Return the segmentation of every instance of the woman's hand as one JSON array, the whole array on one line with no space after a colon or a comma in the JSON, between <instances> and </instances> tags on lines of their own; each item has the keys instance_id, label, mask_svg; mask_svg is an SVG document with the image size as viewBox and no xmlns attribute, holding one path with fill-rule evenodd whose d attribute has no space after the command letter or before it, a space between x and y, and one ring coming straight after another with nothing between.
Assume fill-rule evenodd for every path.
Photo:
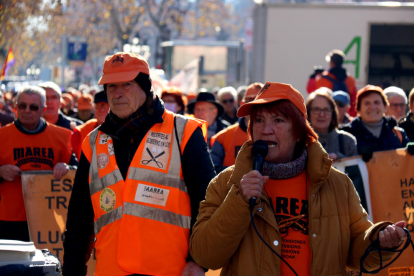
<instances>
[{"instance_id":1,"label":"woman's hand","mask_svg":"<svg viewBox=\"0 0 414 276\"><path fill-rule=\"evenodd\" d=\"M264 183L266 183L269 178L268 176L262 176L257 170L253 170L243 176L240 182L240 187L242 194L244 200L248 203L249 203L249 201L252 197L256 197L256 201L261 195Z\"/></svg>"},{"instance_id":2,"label":"woman's hand","mask_svg":"<svg viewBox=\"0 0 414 276\"><path fill-rule=\"evenodd\" d=\"M380 246L382 248L391 248L399 246L403 242L406 237L406 233L403 229L406 225L405 221L401 221L391 225L387 226L387 227L379 232L379 236Z\"/></svg>"}]
</instances>

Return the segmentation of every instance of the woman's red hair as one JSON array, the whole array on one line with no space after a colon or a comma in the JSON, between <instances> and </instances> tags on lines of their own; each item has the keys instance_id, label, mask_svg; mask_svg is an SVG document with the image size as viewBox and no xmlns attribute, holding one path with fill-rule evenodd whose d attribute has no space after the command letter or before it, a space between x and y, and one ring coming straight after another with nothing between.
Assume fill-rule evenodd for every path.
<instances>
[{"instance_id":1,"label":"woman's red hair","mask_svg":"<svg viewBox=\"0 0 414 276\"><path fill-rule=\"evenodd\" d=\"M293 130L293 134L295 139L299 139L307 144L314 142L318 140L318 136L310 125L308 121L294 104L288 100L279 100L279 101L267 103L266 104L254 105L251 110L250 119L249 123L248 128L249 139L253 141L253 125L259 113L266 112L268 113L282 116L289 120L292 124Z\"/></svg>"}]
</instances>

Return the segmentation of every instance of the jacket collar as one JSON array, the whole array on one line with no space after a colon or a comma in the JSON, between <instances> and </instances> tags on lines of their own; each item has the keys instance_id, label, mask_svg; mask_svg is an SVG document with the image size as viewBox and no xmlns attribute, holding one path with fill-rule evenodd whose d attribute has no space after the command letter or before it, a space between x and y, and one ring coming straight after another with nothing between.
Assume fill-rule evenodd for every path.
<instances>
[{"instance_id":1,"label":"jacket collar","mask_svg":"<svg viewBox=\"0 0 414 276\"><path fill-rule=\"evenodd\" d=\"M319 142L307 144L308 158L306 168L310 181L310 191L315 185L318 188L325 182L328 177L333 162L328 155ZM237 157L234 169L229 181L229 184L233 184L239 186L241 180L243 176L252 170L252 161L251 150L253 142L249 140L242 146L239 152ZM262 192L262 198L267 198L264 192Z\"/></svg>"}]
</instances>

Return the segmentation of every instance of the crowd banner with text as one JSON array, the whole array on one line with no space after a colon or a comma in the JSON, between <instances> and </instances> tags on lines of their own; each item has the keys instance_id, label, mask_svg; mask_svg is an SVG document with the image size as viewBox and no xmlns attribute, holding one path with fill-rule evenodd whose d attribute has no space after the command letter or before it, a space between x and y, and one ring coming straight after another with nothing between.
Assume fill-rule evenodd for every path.
<instances>
[{"instance_id":1,"label":"crowd banner with text","mask_svg":"<svg viewBox=\"0 0 414 276\"><path fill-rule=\"evenodd\" d=\"M355 157L339 160L332 165L336 168L347 174L353 182L360 196L362 204L365 205L371 220L375 222L387 220L395 222L405 220L412 236L414 232L414 157L408 154L405 149L394 150L374 153L372 159L366 163L359 157ZM68 205L73 185L75 171L70 172L60 180L54 179L50 171L39 171L37 172L23 173L22 178L23 189L29 226L32 239L38 249L47 248L62 261L63 255L62 235L65 229ZM414 276L414 254L410 246L391 267L376 274L382 276L396 276L409 275ZM92 257L88 264L88 275L93 275L96 261ZM220 271L209 271L207 275L215 275Z\"/></svg>"},{"instance_id":2,"label":"crowd banner with text","mask_svg":"<svg viewBox=\"0 0 414 276\"><path fill-rule=\"evenodd\" d=\"M395 222L405 220L407 224L407 228L414 239L414 160L414 156L408 154L405 149L398 149L398 150L375 152L372 159L366 163L369 176L373 222L389 220ZM375 275L384 276L400 276L407 275L414 276L414 253L410 245L402 254L388 269L382 271Z\"/></svg>"},{"instance_id":3,"label":"crowd banner with text","mask_svg":"<svg viewBox=\"0 0 414 276\"><path fill-rule=\"evenodd\" d=\"M407 221L407 228L412 236L414 231L414 156L409 155L405 149L398 149L389 151L375 152L371 160L366 163L358 156L340 160L333 163L334 167L347 174L353 182L361 199L361 203L368 212L371 221L375 222L384 221L390 221L397 222L403 220ZM375 275L383 276L414 276L414 253L409 246L400 257L388 268ZM359 275L359 272L349 271L348 276Z\"/></svg>"},{"instance_id":4,"label":"crowd banner with text","mask_svg":"<svg viewBox=\"0 0 414 276\"><path fill-rule=\"evenodd\" d=\"M22 175L22 185L26 211L27 215L31 239L37 249L47 249L63 262L63 234L66 228L67 210L73 186L73 183L76 171L72 170L59 180L53 178L52 171L38 171L24 172ZM88 276L94 275L95 267L95 261L93 255L88 263Z\"/></svg>"}]
</instances>

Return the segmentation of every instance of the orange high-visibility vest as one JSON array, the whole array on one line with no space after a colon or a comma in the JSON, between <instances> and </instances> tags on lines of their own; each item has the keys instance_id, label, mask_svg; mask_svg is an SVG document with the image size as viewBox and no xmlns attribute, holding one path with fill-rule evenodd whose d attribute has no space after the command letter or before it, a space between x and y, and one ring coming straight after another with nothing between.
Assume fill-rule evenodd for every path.
<instances>
[{"instance_id":1,"label":"orange high-visibility vest","mask_svg":"<svg viewBox=\"0 0 414 276\"><path fill-rule=\"evenodd\" d=\"M95 118L89 120L83 124L78 126L74 128L71 139L73 152L75 153L78 160L80 160L81 152L81 148L83 141L88 134L94 129L99 126L98 124L98 120Z\"/></svg>"},{"instance_id":2,"label":"orange high-visibility vest","mask_svg":"<svg viewBox=\"0 0 414 276\"><path fill-rule=\"evenodd\" d=\"M0 155L0 166L11 164L19 167L21 171L53 170L53 167L60 162L69 163L71 158L72 152L70 140L71 131L48 123L44 131L40 133L31 135L23 133L17 129L14 122L0 129L0 145L3 147ZM22 189L21 176L18 174L12 182L4 180L0 185L0 220L9 221L27 221Z\"/></svg>"},{"instance_id":3,"label":"orange high-visibility vest","mask_svg":"<svg viewBox=\"0 0 414 276\"><path fill-rule=\"evenodd\" d=\"M238 123L232 125L216 134L211 139L211 145L213 145L215 141L219 142L223 147L225 152L225 156L223 162L223 166L228 167L234 165L238 152L242 146L248 139L248 133L242 130Z\"/></svg>"},{"instance_id":4,"label":"orange high-visibility vest","mask_svg":"<svg viewBox=\"0 0 414 276\"><path fill-rule=\"evenodd\" d=\"M203 126L202 122L164 111L163 118L165 122L156 124L150 129L140 144L134 156L129 168L126 181L124 181L116 162L112 138L97 129L91 132L84 141L82 147L83 152L90 162L89 186L94 213L94 228L96 239L95 245L97 262L95 272L97 276L106 275L110 276L135 274L160 275L181 275L186 263L186 258L188 254L189 234L191 221L191 205L181 168L181 156L190 137L197 128ZM174 125L177 129L178 140L177 142ZM174 115L177 120L174 124Z\"/></svg>"}]
</instances>

